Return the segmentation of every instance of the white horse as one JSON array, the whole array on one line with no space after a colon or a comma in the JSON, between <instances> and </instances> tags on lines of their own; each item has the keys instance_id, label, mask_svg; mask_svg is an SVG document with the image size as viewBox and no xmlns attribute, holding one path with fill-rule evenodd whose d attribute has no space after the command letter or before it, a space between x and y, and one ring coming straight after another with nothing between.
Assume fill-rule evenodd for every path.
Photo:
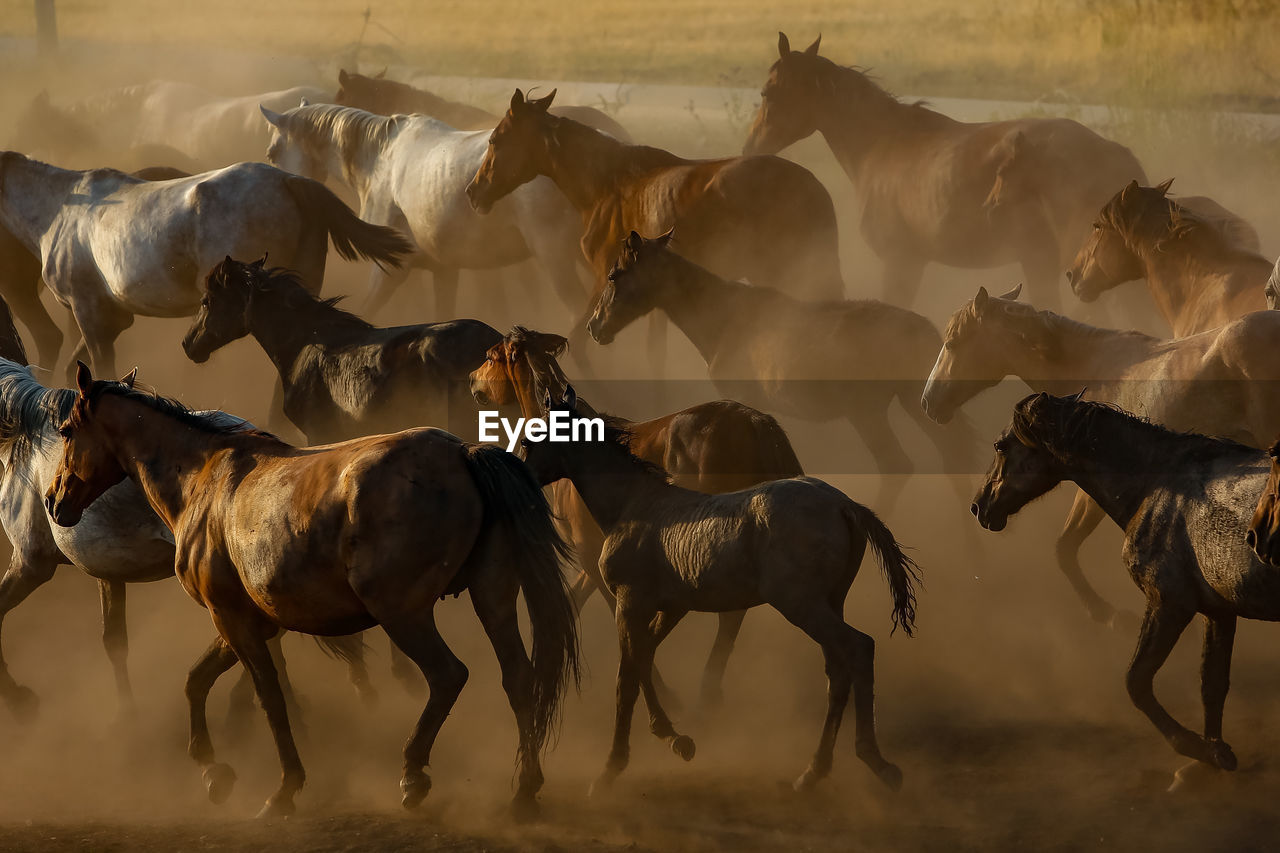
<instances>
[{"instance_id":1,"label":"white horse","mask_svg":"<svg viewBox=\"0 0 1280 853\"><path fill-rule=\"evenodd\" d=\"M342 258L368 258L380 264L394 263L411 248L405 239L391 229L363 222L324 185L260 163L245 163L182 179L150 182L113 170L74 171L62 169L8 151L0 154L0 223L41 261L43 279L61 303L69 307L84 337L76 357L87 350L99 372L114 375L114 340L138 316L175 317L193 315L201 302L203 274L227 256L257 257L269 251L272 260L297 271L314 293L320 291L330 237Z\"/></svg>"},{"instance_id":2,"label":"white horse","mask_svg":"<svg viewBox=\"0 0 1280 853\"><path fill-rule=\"evenodd\" d=\"M370 314L382 307L415 266L433 272L438 320L454 317L459 270L500 268L533 257L574 317L581 316L587 292L579 275L581 218L550 179L540 177L515 191L485 217L474 212L464 191L485 156L490 131L460 131L424 115L381 116L353 108L321 104L305 104L280 114L263 105L262 113L275 131L267 158L278 167L321 181L332 175L341 178L359 197L361 218L411 234L417 249L401 270L375 269L365 310Z\"/></svg>"}]
</instances>

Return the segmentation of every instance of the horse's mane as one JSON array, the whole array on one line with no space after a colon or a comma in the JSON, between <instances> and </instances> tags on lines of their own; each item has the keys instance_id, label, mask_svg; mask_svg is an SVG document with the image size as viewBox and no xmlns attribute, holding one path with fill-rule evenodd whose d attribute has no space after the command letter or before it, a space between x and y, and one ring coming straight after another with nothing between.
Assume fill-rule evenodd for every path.
<instances>
[{"instance_id":1,"label":"horse's mane","mask_svg":"<svg viewBox=\"0 0 1280 853\"><path fill-rule=\"evenodd\" d=\"M885 104L891 104L907 108L919 118L937 119L942 115L929 108L927 101L921 99L910 103L905 102L882 85L869 67L839 64L820 54L809 58L816 61L820 81L834 94L846 100L860 100L870 98Z\"/></svg>"},{"instance_id":2,"label":"horse's mane","mask_svg":"<svg viewBox=\"0 0 1280 853\"><path fill-rule=\"evenodd\" d=\"M998 297L989 297L990 302L996 302L1004 312L1022 319L1032 319L1038 321L1045 333L1052 336L1066 336L1089 339L1122 337L1154 343L1159 343L1161 339L1138 331L1130 330L1118 330L1090 325L1051 311L1038 309L1029 304ZM978 314L975 297L949 318L944 331L944 341L957 340L976 325Z\"/></svg>"},{"instance_id":3,"label":"horse's mane","mask_svg":"<svg viewBox=\"0 0 1280 853\"><path fill-rule=\"evenodd\" d=\"M252 294L257 293L267 293L275 297L279 306L295 317L306 314L321 314L327 321L364 329L373 329L372 325L362 318L337 306L346 297L340 296L322 298L313 294L303 285L300 275L295 271L281 267L267 268L232 260L233 264L243 273L242 281ZM226 266L224 261L219 270Z\"/></svg>"},{"instance_id":4,"label":"horse's mane","mask_svg":"<svg viewBox=\"0 0 1280 853\"><path fill-rule=\"evenodd\" d=\"M1174 198L1167 196L1167 184L1160 187L1138 187L1135 194L1130 187L1115 194L1100 211L1099 219L1124 236L1130 244L1148 243L1160 250L1173 241L1183 239L1200 239L1214 248L1226 251L1246 251L1239 246L1224 224L1181 205ZM1133 193L1126 199L1126 192Z\"/></svg>"},{"instance_id":5,"label":"horse's mane","mask_svg":"<svg viewBox=\"0 0 1280 853\"><path fill-rule=\"evenodd\" d=\"M117 396L140 403L183 424L210 434L230 434L257 435L275 439L274 435L258 429L245 420L221 411L194 411L176 399L163 396L153 389L128 385L119 381L101 380L93 382L88 399L90 407L104 395ZM67 391L74 404L75 392Z\"/></svg>"},{"instance_id":6,"label":"horse's mane","mask_svg":"<svg viewBox=\"0 0 1280 853\"><path fill-rule=\"evenodd\" d=\"M637 455L633 448L633 423L618 416L602 412L596 414L604 421L604 443L612 445L622 451L633 465L647 475L667 484L672 482L671 474L661 466Z\"/></svg>"},{"instance_id":7,"label":"horse's mane","mask_svg":"<svg viewBox=\"0 0 1280 853\"><path fill-rule=\"evenodd\" d=\"M403 115L383 116L354 107L331 104L313 104L294 108L285 113L290 118L289 133L297 135L312 143L328 144L335 142L344 148L365 144L383 145L396 135L408 116ZM422 117L447 127L443 122L427 117Z\"/></svg>"},{"instance_id":8,"label":"horse's mane","mask_svg":"<svg viewBox=\"0 0 1280 853\"><path fill-rule=\"evenodd\" d=\"M32 451L57 437L55 427L69 415L77 395L72 390L47 388L32 377L30 368L0 357L0 452L7 452L12 463L16 464L27 457Z\"/></svg>"},{"instance_id":9,"label":"horse's mane","mask_svg":"<svg viewBox=\"0 0 1280 853\"><path fill-rule=\"evenodd\" d=\"M1082 451L1093 457L1105 456L1108 452L1122 452L1126 460L1136 463L1135 453L1169 467L1186 458L1208 458L1230 453L1252 456L1260 454L1258 449L1229 439L1192 432L1179 432L1128 412L1113 404L1053 397L1046 394L1035 394L1023 399L1015 407L1011 430L1022 443L1042 448L1058 458ZM1120 448L1108 438L1124 430L1136 433L1141 439Z\"/></svg>"}]
</instances>

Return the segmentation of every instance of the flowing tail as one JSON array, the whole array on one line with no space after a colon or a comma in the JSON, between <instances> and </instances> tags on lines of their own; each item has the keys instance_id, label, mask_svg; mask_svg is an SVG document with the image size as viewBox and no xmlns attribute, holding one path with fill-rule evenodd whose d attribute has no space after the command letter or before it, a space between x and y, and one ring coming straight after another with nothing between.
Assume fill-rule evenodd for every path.
<instances>
[{"instance_id":1,"label":"flowing tail","mask_svg":"<svg viewBox=\"0 0 1280 853\"><path fill-rule=\"evenodd\" d=\"M581 678L576 613L562 569L571 551L556 529L550 507L535 478L517 457L495 446L475 445L468 448L465 460L486 508L486 527L504 537L526 600L532 630L533 710L533 739L537 749L543 748L558 721L561 701L570 680L578 687Z\"/></svg>"},{"instance_id":2,"label":"flowing tail","mask_svg":"<svg viewBox=\"0 0 1280 853\"><path fill-rule=\"evenodd\" d=\"M856 537L863 537L876 553L889 586L894 604L893 609L893 630L901 627L908 636L914 636L916 597L916 588L921 582L920 569L913 559L906 555L892 533L872 510L854 501L849 501L848 516L851 533Z\"/></svg>"},{"instance_id":3,"label":"flowing tail","mask_svg":"<svg viewBox=\"0 0 1280 853\"><path fill-rule=\"evenodd\" d=\"M345 260L373 260L379 267L399 267L404 257L413 251L413 247L401 233L393 228L365 222L335 194L319 182L299 176L286 177L287 188L305 213L318 217L324 223L335 250Z\"/></svg>"}]
</instances>

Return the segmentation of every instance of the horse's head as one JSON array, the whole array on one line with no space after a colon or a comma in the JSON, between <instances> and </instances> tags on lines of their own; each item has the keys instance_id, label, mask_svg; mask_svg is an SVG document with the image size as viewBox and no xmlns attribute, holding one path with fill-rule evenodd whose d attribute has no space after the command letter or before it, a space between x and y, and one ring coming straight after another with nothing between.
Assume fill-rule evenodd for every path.
<instances>
[{"instance_id":1,"label":"horse's head","mask_svg":"<svg viewBox=\"0 0 1280 853\"><path fill-rule=\"evenodd\" d=\"M506 113L491 133L487 152L476 174L466 188L466 193L474 209L481 213L487 213L499 199L545 172L546 153L554 143L553 132L560 120L548 112L556 93L554 89L549 95L538 99L527 99L520 89L516 89Z\"/></svg>"},{"instance_id":2,"label":"horse's head","mask_svg":"<svg viewBox=\"0 0 1280 853\"><path fill-rule=\"evenodd\" d=\"M470 374L470 390L475 401L482 406L518 406L525 417L540 416L545 395L552 392L558 400L567 382L556 360L567 348L568 340L560 335L533 331L517 326L498 343L489 349L484 363Z\"/></svg>"},{"instance_id":3,"label":"horse's head","mask_svg":"<svg viewBox=\"0 0 1280 853\"><path fill-rule=\"evenodd\" d=\"M1280 307L1280 259L1278 259L1272 271L1264 288L1264 293L1268 309L1275 310Z\"/></svg>"},{"instance_id":4,"label":"horse's head","mask_svg":"<svg viewBox=\"0 0 1280 853\"><path fill-rule=\"evenodd\" d=\"M588 322L588 333L599 343L608 345L622 329L655 308L658 289L673 276L668 267L674 255L669 249L674 229L657 238L647 240L633 230L624 241L618 258L607 277L607 283Z\"/></svg>"},{"instance_id":5,"label":"horse's head","mask_svg":"<svg viewBox=\"0 0 1280 853\"><path fill-rule=\"evenodd\" d=\"M322 182L327 179L329 171L328 154L313 144L310 123L296 118L296 113L306 105L300 106L282 113L278 113L260 104L260 111L271 128L271 137L266 155L269 162L278 168L288 172Z\"/></svg>"},{"instance_id":6,"label":"horse's head","mask_svg":"<svg viewBox=\"0 0 1280 853\"><path fill-rule=\"evenodd\" d=\"M747 155L776 153L789 145L814 133L817 129L822 108L824 89L831 87L830 62L818 54L821 35L804 51L793 51L786 35L780 32L778 41L779 59L773 64L761 93L761 103L751 127L743 151Z\"/></svg>"},{"instance_id":7,"label":"horse's head","mask_svg":"<svg viewBox=\"0 0 1280 853\"><path fill-rule=\"evenodd\" d=\"M115 454L102 423L93 416L95 386L104 384L93 380L89 368L80 361L77 373L78 395L68 417L58 428L63 440L63 453L51 484L45 496L45 505L50 518L60 526L73 526L80 520L85 509L105 491L127 476ZM132 388L136 374L136 369L120 381Z\"/></svg>"},{"instance_id":8,"label":"horse's head","mask_svg":"<svg viewBox=\"0 0 1280 853\"><path fill-rule=\"evenodd\" d=\"M1166 197L1171 180L1156 187L1142 187L1134 180L1106 203L1095 220L1092 232L1080 249L1066 275L1074 293L1084 302L1093 302L1104 292L1126 282L1143 278L1145 274L1142 259L1136 251L1134 236L1139 225L1149 214L1157 210L1167 220L1169 207Z\"/></svg>"},{"instance_id":9,"label":"horse's head","mask_svg":"<svg viewBox=\"0 0 1280 853\"><path fill-rule=\"evenodd\" d=\"M248 264L227 257L213 268L206 278L204 294L201 299L199 309L181 344L186 354L194 363L203 363L219 348L249 333L249 313L254 285L254 276L265 268L266 255L260 259Z\"/></svg>"},{"instance_id":10,"label":"horse's head","mask_svg":"<svg viewBox=\"0 0 1280 853\"><path fill-rule=\"evenodd\" d=\"M1275 566L1280 566L1280 441L1276 441L1268 451L1271 458L1271 466L1267 481L1258 502L1245 538L1248 545L1263 561Z\"/></svg>"},{"instance_id":11,"label":"horse's head","mask_svg":"<svg viewBox=\"0 0 1280 853\"><path fill-rule=\"evenodd\" d=\"M943 344L925 386L921 401L922 409L936 422L945 424L950 421L957 409L980 392L999 383L1009 371L1006 349L1000 346L997 325L1002 317L1011 310L1024 307L1016 303L1021 290L1021 283L1001 296L990 297L985 288L980 288L976 296L953 315L947 326Z\"/></svg>"},{"instance_id":12,"label":"horse's head","mask_svg":"<svg viewBox=\"0 0 1280 853\"><path fill-rule=\"evenodd\" d=\"M1011 424L1002 432L994 445L995 455L985 481L974 500L970 510L985 529L996 531L1004 530L1009 517L1037 498L1045 494L1066 478L1066 469L1046 444L1045 438L1080 402L1083 392L1070 397L1060 398L1044 393L1030 395L1016 404Z\"/></svg>"}]
</instances>

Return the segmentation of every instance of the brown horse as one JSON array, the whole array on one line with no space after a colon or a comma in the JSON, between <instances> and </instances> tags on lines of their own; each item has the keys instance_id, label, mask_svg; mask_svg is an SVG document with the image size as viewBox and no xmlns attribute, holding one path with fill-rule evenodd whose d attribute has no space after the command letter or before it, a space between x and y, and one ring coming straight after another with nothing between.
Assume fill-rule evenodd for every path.
<instances>
[{"instance_id":1,"label":"brown horse","mask_svg":"<svg viewBox=\"0 0 1280 853\"><path fill-rule=\"evenodd\" d=\"M436 736L467 679L467 667L451 653L435 626L433 608L443 595L469 589L474 607L499 658L503 683L519 726L519 785L513 805L522 816L536 809L536 793L543 782L538 755L554 725L566 683L578 674L576 622L561 566L566 551L537 482L516 458L496 447L469 445L441 430L421 429L307 449L294 448L264 433L232 431L169 400L137 391L128 383L95 381L82 363L77 374L78 397L61 428L65 447L45 504L56 524L74 525L91 502L125 476L133 478L175 537L177 575L190 596L209 611L219 636L191 670L186 687L191 713L190 756L202 766L208 794L215 803L225 799L236 777L228 766L216 762L205 717L206 697L215 680L239 659L249 671L273 732L283 771L282 783L263 808L263 816L291 814L304 778L276 671L265 642L282 627L319 635L345 635L380 624L426 676L431 696L404 750L403 804L412 808L426 796L432 783L424 771ZM519 590L526 596L532 633L532 663L520 637L516 604Z\"/></svg>"},{"instance_id":2,"label":"brown horse","mask_svg":"<svg viewBox=\"0 0 1280 853\"><path fill-rule=\"evenodd\" d=\"M1129 281L1145 278L1150 294L1176 338L1219 327L1241 315L1266 308L1264 290L1274 263L1257 253L1256 241L1241 231L1238 218L1204 213L1168 196L1171 180L1154 187L1146 187L1133 180L1105 204L1096 218L1092 235L1083 243L1067 275L1075 294L1083 301L1092 302L1103 292Z\"/></svg>"},{"instance_id":3,"label":"brown horse","mask_svg":"<svg viewBox=\"0 0 1280 853\"><path fill-rule=\"evenodd\" d=\"M1245 538L1246 542L1262 560L1273 566L1280 566L1280 440L1269 447L1268 454L1271 460L1270 471L1264 488L1258 501Z\"/></svg>"},{"instance_id":4,"label":"brown horse","mask_svg":"<svg viewBox=\"0 0 1280 853\"><path fill-rule=\"evenodd\" d=\"M333 103L357 108L380 115L419 114L433 117L459 130L473 130L492 129L502 117L471 105L446 99L435 94L401 82L385 79L385 71L371 77L339 70L339 87ZM631 137L624 127L601 110L586 106L560 106L551 111L555 115L565 117L602 131L624 142L631 142Z\"/></svg>"},{"instance_id":5,"label":"brown horse","mask_svg":"<svg viewBox=\"0 0 1280 853\"><path fill-rule=\"evenodd\" d=\"M657 148L625 144L574 121L548 113L555 93L530 101L517 88L508 111L491 135L487 155L466 191L474 207L483 213L515 188L541 175L550 176L583 216L582 250L594 275L597 298L627 233L633 229L654 237L678 226L683 255L721 276L821 298L841 298L844 290L839 263L837 223L832 199L817 178L801 166L773 156L688 160ZM659 357L662 337L651 338L654 355Z\"/></svg>"},{"instance_id":6,"label":"brown horse","mask_svg":"<svg viewBox=\"0 0 1280 853\"><path fill-rule=\"evenodd\" d=\"M848 420L868 447L882 476L911 474L915 467L889 422L888 411L894 399L940 450L945 473L971 472L977 437L966 420L947 430L928 419L917 403L942 340L930 320L909 310L875 301L802 301L773 289L724 280L670 249L671 234L650 241L631 232L587 328L599 343L609 344L619 331L647 313L662 310L686 335L702 355L718 392L764 410L813 421ZM890 513L904 484L901 476L883 476L878 507Z\"/></svg>"},{"instance_id":7,"label":"brown horse","mask_svg":"<svg viewBox=\"0 0 1280 853\"><path fill-rule=\"evenodd\" d=\"M709 495L672 485L665 472L633 454L627 429L612 421L594 441L574 435L568 442L525 442L528 463L544 484L565 478L572 482L607 536L600 569L605 582L617 595L617 626L620 649L614 738L606 765L592 790L609 786L629 763L631 720L641 690L650 713L650 731L687 762L695 756L695 741L677 731L660 704L652 678L654 652L665 637L688 612L726 612L768 604L821 647L828 677L828 707L819 743L808 769L793 783L797 790L808 790L830 773L837 734L852 690L856 722L855 753L888 788L899 789L902 771L882 756L877 741L874 716L874 639L844 622L845 601L868 547L878 555L893 601L893 625L913 634L918 569L876 514L818 478L802 477L763 483L728 494ZM544 406L573 420L597 417L569 388L558 403L549 394Z\"/></svg>"},{"instance_id":8,"label":"brown horse","mask_svg":"<svg viewBox=\"0 0 1280 853\"><path fill-rule=\"evenodd\" d=\"M677 485L706 493L734 492L763 482L803 476L803 471L784 429L771 416L727 399L695 406L648 421L636 422L614 419L631 433L630 449L641 458L666 470ZM488 351L487 360L471 374L471 391L480 406L518 406L525 418L543 417L542 400L548 392L560 399L568 382L556 359L569 345L564 337L517 327ZM582 572L574 588L578 609L597 589L616 613L616 600L600 575L599 563L605 536L576 490L567 479L551 485L552 505L566 537L573 545ZM719 614L719 629L702 677L701 703L709 708L720 705L724 672L745 613L736 611ZM655 673L655 685L662 690L661 678Z\"/></svg>"},{"instance_id":9,"label":"brown horse","mask_svg":"<svg viewBox=\"0 0 1280 853\"><path fill-rule=\"evenodd\" d=\"M774 153L815 132L821 133L860 194L862 235L885 264L883 299L913 305L926 263L936 262L950 266L982 269L1018 262L1038 302L1057 305L1060 270L1086 231L1090 218L1115 187L1145 174L1131 151L1068 119L1029 119L975 123L961 123L921 105L902 103L860 70L840 66L818 54L820 38L803 51L792 51L786 35L779 33L779 55L762 90L762 101L745 145L745 153Z\"/></svg>"}]
</instances>

